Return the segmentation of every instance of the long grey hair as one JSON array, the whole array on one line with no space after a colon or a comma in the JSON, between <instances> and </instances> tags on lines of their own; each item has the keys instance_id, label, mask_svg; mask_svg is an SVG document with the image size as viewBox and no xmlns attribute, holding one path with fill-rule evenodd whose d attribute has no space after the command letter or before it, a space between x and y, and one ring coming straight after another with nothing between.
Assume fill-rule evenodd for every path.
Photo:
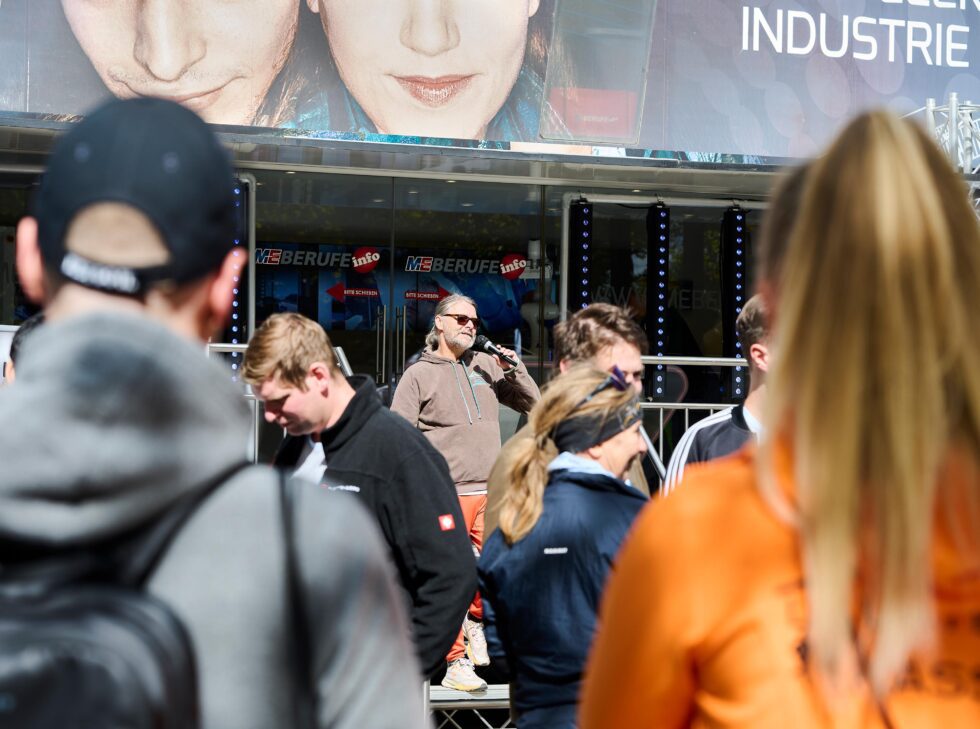
<instances>
[{"instance_id":1,"label":"long grey hair","mask_svg":"<svg viewBox=\"0 0 980 729\"><path fill-rule=\"evenodd\" d=\"M434 316L445 315L460 303L471 305L476 311L476 304L474 300L462 294L453 294L441 300L437 305ZM432 327L426 337L425 341L426 345L430 350L438 350L439 338L434 319Z\"/></svg>"}]
</instances>

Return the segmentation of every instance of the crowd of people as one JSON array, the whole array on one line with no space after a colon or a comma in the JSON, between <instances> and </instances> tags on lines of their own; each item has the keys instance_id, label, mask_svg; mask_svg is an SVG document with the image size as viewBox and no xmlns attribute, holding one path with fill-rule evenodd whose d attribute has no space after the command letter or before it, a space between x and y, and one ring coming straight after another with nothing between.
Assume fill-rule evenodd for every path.
<instances>
[{"instance_id":1,"label":"crowd of people","mask_svg":"<svg viewBox=\"0 0 980 729\"><path fill-rule=\"evenodd\" d=\"M73 127L55 146L32 213L17 228L17 268L25 293L44 308L44 322L16 342L16 381L0 397L0 696L0 726L124 726L118 718L151 715L163 727L424 727L423 681L476 693L487 687L476 669L492 662L511 684L512 713L519 729L722 727L963 727L980 725L980 341L968 333L980 306L980 228L961 180L921 129L884 111L857 117L823 155L789 174L774 196L758 253L758 292L740 311L737 327L752 379L746 401L692 428L676 447L665 494L653 497L639 464L647 449L641 430L644 333L626 311L605 303L585 307L554 328L556 374L541 392L516 351L476 348L479 317L474 300L456 293L438 303L424 353L397 384L389 411L368 377L344 377L324 328L298 314L274 314L252 335L241 371L270 421L287 433L271 467L242 462L247 423L242 395L200 349L227 319L243 261L234 248L230 160L202 119L172 101L141 99L110 102ZM528 423L501 448L500 405L528 414ZM135 645L156 649L127 664Z\"/></svg>"}]
</instances>

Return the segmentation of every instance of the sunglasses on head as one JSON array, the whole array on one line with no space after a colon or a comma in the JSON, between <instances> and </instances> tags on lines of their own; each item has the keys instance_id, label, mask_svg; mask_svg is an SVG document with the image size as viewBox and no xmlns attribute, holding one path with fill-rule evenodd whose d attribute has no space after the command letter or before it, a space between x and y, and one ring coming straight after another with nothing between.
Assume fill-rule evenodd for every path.
<instances>
[{"instance_id":1,"label":"sunglasses on head","mask_svg":"<svg viewBox=\"0 0 980 729\"><path fill-rule=\"evenodd\" d=\"M614 366L607 377L585 398L576 405L574 410L577 410L592 400L597 395L603 391L610 388L615 388L618 392L623 392L631 388L624 373L618 366Z\"/></svg>"},{"instance_id":2,"label":"sunglasses on head","mask_svg":"<svg viewBox=\"0 0 980 729\"><path fill-rule=\"evenodd\" d=\"M456 314L442 314L441 316L449 317L455 320L457 324L461 327L471 322L476 327L478 327L479 321L478 317L470 317L466 315Z\"/></svg>"}]
</instances>

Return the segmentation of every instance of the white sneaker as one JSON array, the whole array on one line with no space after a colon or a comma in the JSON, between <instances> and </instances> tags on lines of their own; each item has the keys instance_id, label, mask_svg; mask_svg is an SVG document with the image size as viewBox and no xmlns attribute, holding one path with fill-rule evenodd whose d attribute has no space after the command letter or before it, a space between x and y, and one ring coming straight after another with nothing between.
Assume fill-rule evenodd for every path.
<instances>
[{"instance_id":1,"label":"white sneaker","mask_svg":"<svg viewBox=\"0 0 980 729\"><path fill-rule=\"evenodd\" d=\"M489 665L490 661L488 654L487 645L482 622L473 620L468 615L464 618L463 631L467 640L466 653L475 666L485 666Z\"/></svg>"},{"instance_id":2,"label":"white sneaker","mask_svg":"<svg viewBox=\"0 0 980 729\"><path fill-rule=\"evenodd\" d=\"M467 658L461 658L450 662L446 674L441 683L443 687L468 692L479 692L487 689L487 683L475 673L472 662Z\"/></svg>"}]
</instances>

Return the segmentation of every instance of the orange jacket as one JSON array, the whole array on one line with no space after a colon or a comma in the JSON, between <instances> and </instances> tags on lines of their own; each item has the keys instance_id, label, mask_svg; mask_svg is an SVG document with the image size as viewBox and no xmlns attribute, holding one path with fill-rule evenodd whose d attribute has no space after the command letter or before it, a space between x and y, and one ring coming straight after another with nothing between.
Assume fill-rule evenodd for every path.
<instances>
[{"instance_id":1,"label":"orange jacket","mask_svg":"<svg viewBox=\"0 0 980 729\"><path fill-rule=\"evenodd\" d=\"M580 729L670 729L677 726L701 729L878 729L885 726L864 682L837 702L832 716L806 666L807 610L796 530L777 518L757 490L752 447L730 457L691 468L677 492L645 508L617 559L600 608L600 624L587 668L580 712ZM896 729L946 729L980 727L980 550L960 553L939 530L933 554L939 634L935 651L916 658L885 704ZM792 467L787 456L776 473L785 484ZM948 468L946 474L963 482L965 469Z\"/></svg>"}]
</instances>

